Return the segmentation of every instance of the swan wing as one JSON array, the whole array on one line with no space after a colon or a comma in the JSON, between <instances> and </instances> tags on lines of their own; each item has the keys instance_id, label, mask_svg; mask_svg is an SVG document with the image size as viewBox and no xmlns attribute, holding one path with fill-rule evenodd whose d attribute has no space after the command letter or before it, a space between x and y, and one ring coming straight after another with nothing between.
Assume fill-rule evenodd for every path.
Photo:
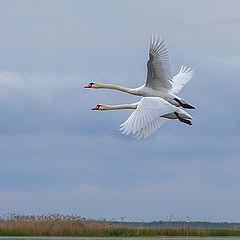
<instances>
[{"instance_id":1,"label":"swan wing","mask_svg":"<svg viewBox=\"0 0 240 240\"><path fill-rule=\"evenodd\" d=\"M131 133L136 137L139 139L143 136L146 137L148 136L157 130L167 119L166 119L160 116L171 113L177 110L178 108L173 105L172 105L163 99L158 97L143 97L140 101L136 110L133 111L133 112L126 121L122 124L120 130L124 130L123 131L122 133L127 135Z\"/></svg>"},{"instance_id":2,"label":"swan wing","mask_svg":"<svg viewBox=\"0 0 240 240\"><path fill-rule=\"evenodd\" d=\"M159 118L156 118L150 123L145 126L139 130L134 134L134 137L138 139L137 140L141 139L142 137L146 138L147 137L157 130L163 123L167 121L167 119L162 117L157 117Z\"/></svg>"},{"instance_id":3,"label":"swan wing","mask_svg":"<svg viewBox=\"0 0 240 240\"><path fill-rule=\"evenodd\" d=\"M147 63L147 80L145 86L146 86L158 91L163 90L169 91L172 87L172 78L173 78L171 70L169 55L165 40L160 40L160 38L155 36L156 37L152 37L150 45L149 54L149 59Z\"/></svg>"},{"instance_id":4,"label":"swan wing","mask_svg":"<svg viewBox=\"0 0 240 240\"><path fill-rule=\"evenodd\" d=\"M172 87L171 92L174 94L178 93L188 81L190 81L193 76L195 71L190 68L188 68L185 66L181 66L179 73L175 76L173 78L172 83Z\"/></svg>"}]
</instances>

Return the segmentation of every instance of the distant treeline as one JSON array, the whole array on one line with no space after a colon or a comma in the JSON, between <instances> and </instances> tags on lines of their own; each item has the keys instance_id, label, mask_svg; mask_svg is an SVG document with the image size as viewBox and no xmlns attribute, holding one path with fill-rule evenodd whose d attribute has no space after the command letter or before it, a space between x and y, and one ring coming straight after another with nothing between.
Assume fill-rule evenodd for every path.
<instances>
[{"instance_id":1,"label":"distant treeline","mask_svg":"<svg viewBox=\"0 0 240 240\"><path fill-rule=\"evenodd\" d=\"M229 228L240 227L240 223L232 222L218 222L198 221L160 221L144 222L124 221L108 221L108 224L113 225L131 226L135 227L139 226L146 227L187 227L185 226L196 228Z\"/></svg>"}]
</instances>

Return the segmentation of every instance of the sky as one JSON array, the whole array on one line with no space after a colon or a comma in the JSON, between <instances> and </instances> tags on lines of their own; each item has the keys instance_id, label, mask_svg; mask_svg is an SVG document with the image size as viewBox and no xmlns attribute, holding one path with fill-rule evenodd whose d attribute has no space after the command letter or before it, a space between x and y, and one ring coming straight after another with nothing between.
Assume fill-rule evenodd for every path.
<instances>
[{"instance_id":1,"label":"sky","mask_svg":"<svg viewBox=\"0 0 240 240\"><path fill-rule=\"evenodd\" d=\"M42 214L51 213L74 214L90 218L122 219L137 221L167 220L218 221L240 222L240 128L238 96L240 87L240 55L239 50L240 30L240 2L232 0L228 1L154 0L102 0L76 1L51 0L0 0L0 162L0 214L11 212L26 214ZM98 112L89 110L100 103L113 104L133 103L141 98L112 90L84 89L84 86L93 81L115 84L128 87L138 87L145 82L150 38L152 33L156 33L167 40L173 74L177 73L182 65L186 65L196 70L194 77L179 94L197 108L188 112L196 119L191 126L172 120L165 123L159 130L149 137L138 141L131 136L123 136L119 130L119 125L130 115L131 110Z\"/></svg>"}]
</instances>

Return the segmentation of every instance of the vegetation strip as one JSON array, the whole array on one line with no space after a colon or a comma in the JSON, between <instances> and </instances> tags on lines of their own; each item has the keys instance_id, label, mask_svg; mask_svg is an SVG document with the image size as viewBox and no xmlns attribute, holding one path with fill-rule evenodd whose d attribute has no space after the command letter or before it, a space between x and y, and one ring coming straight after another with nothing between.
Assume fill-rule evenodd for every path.
<instances>
[{"instance_id":1,"label":"vegetation strip","mask_svg":"<svg viewBox=\"0 0 240 240\"><path fill-rule=\"evenodd\" d=\"M134 237L167 236L240 236L240 225L229 228L213 228L191 227L189 222L184 226L171 226L171 222L167 222L170 224L166 227L144 226L127 226L125 221L122 225L121 222L112 222L101 220L87 219L79 216L75 216L55 214L37 216L33 215L28 216L26 215L9 214L0 218L0 236L88 236L115 237L113 236L122 237Z\"/></svg>"}]
</instances>

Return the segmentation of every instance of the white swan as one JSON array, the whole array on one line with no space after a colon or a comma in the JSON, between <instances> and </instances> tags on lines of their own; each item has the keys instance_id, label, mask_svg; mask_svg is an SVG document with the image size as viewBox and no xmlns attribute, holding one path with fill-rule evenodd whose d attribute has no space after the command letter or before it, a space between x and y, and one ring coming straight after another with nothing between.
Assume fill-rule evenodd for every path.
<instances>
[{"instance_id":1,"label":"white swan","mask_svg":"<svg viewBox=\"0 0 240 240\"><path fill-rule=\"evenodd\" d=\"M175 95L175 94L179 92L182 88L194 75L194 71L189 68L182 66L178 74L173 77L171 70L170 62L169 57L168 50L166 46L166 42L164 40L160 41L160 39L154 36L151 40L149 54L149 59L147 63L147 80L145 84L140 87L133 89L114 85L108 84L103 84L95 82L88 83L90 84L84 87L87 88L104 88L117 90L121 91L135 95L146 97L160 97L164 99L174 105L178 107L188 108L195 109L193 106L183 99Z\"/></svg>"},{"instance_id":2,"label":"white swan","mask_svg":"<svg viewBox=\"0 0 240 240\"><path fill-rule=\"evenodd\" d=\"M158 97L143 97L139 102L131 104L117 105L113 106L104 104L99 104L91 110L107 110L130 109L136 109L129 117L121 126L120 130L124 131L122 133L127 135L131 133L139 140L142 136L147 137L155 131L168 119L177 119L180 121L189 125L192 125L191 121L186 119L193 119L188 113L181 109L169 103L163 99Z\"/></svg>"}]
</instances>

